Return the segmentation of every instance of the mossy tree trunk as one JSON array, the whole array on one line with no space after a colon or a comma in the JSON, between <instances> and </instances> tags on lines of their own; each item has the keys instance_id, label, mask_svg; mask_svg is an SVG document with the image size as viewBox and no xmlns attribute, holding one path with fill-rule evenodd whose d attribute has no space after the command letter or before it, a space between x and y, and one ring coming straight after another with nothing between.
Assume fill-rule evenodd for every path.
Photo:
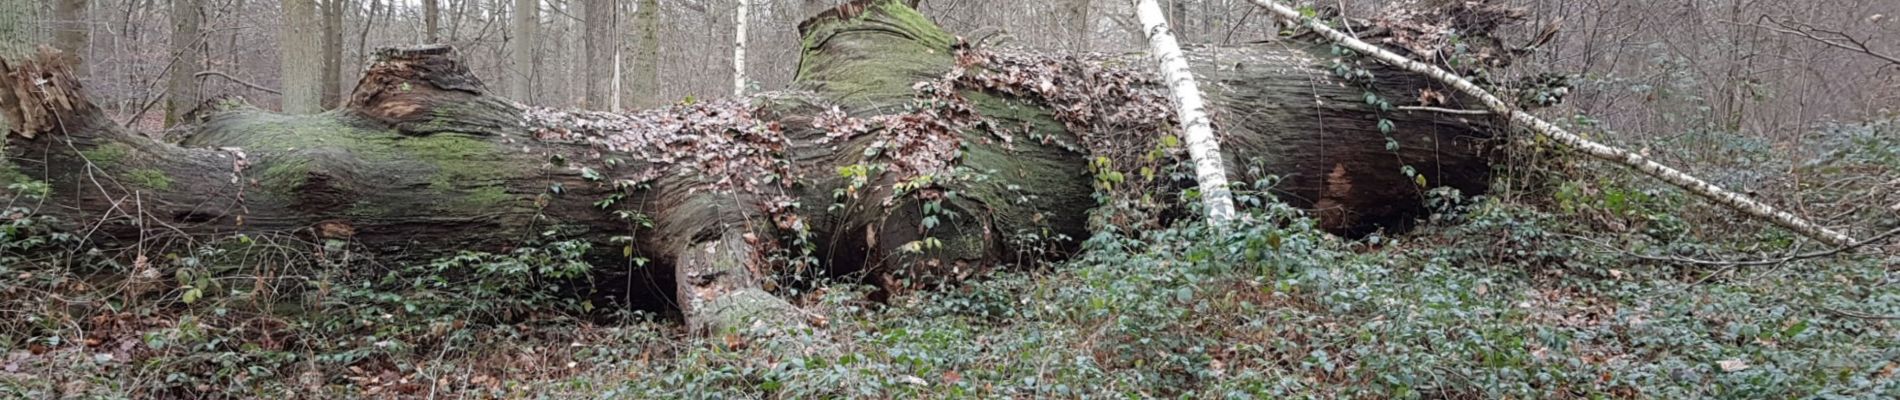
<instances>
[{"instance_id":1,"label":"mossy tree trunk","mask_svg":"<svg viewBox=\"0 0 1900 400\"><path fill-rule=\"evenodd\" d=\"M926 83L967 71L958 41L899 0L861 0L830 10L802 24L804 54L792 89L739 99L623 114L531 109L493 94L441 46L383 50L344 107L317 115L280 115L253 108L236 99L214 99L190 115L188 134L172 142L153 140L115 125L89 102L59 62L10 61L0 82L0 109L25 134L8 137L8 165L0 181L38 180L55 188L47 212L98 225L97 239L135 240L156 235L218 236L240 233L288 233L352 242L377 253L413 258L462 249L501 250L551 233L598 243L601 265L624 265L628 254L652 258L654 269L671 272L678 304L690 322L708 331L797 324L803 319L788 303L768 293L767 277L818 265L830 273L870 271L876 276L957 276L1022 254L1055 258L1088 234L1088 211L1099 204L1092 161L1114 153L1088 145L1108 133L1154 138L1156 131L1084 132L1069 118L1079 110L1020 92ZM1399 170L1411 164L1433 184L1483 190L1490 170L1479 142L1489 136L1489 122L1431 113L1390 113L1401 148L1391 151L1361 87L1333 82L1317 48L1295 43L1223 50L1220 64L1189 54L1205 82L1232 176L1253 179L1272 172L1285 178L1276 189L1292 203L1316 209L1329 228L1347 234L1408 221L1419 208L1421 188ZM1376 89L1388 98L1411 98L1422 80L1379 70ZM1072 63L1051 69L1096 69L1096 64Z\"/></svg>"}]
</instances>

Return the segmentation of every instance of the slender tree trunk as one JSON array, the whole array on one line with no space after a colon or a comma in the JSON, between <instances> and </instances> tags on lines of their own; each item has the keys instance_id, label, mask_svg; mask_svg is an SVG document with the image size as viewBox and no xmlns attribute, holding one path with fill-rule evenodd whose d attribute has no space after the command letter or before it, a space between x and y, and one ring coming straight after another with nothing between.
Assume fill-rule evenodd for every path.
<instances>
[{"instance_id":1,"label":"slender tree trunk","mask_svg":"<svg viewBox=\"0 0 1900 400\"><path fill-rule=\"evenodd\" d=\"M1220 143L1214 133L1204 105L1204 99L1182 51L1172 34L1163 13L1156 0L1137 0L1136 14L1148 36L1151 56L1158 62L1161 75L1168 84L1179 117L1184 123L1186 145L1190 153L1208 220L1215 225L1223 224L1234 217L1234 206L1228 186L1226 166L1221 157Z\"/></svg>"},{"instance_id":2,"label":"slender tree trunk","mask_svg":"<svg viewBox=\"0 0 1900 400\"><path fill-rule=\"evenodd\" d=\"M614 66L613 56L618 42L615 38L614 20L616 9L614 0L586 0L581 4L583 20L582 49L584 61L581 66L584 88L584 100L581 108L593 110L606 109L610 102L610 73Z\"/></svg>"},{"instance_id":3,"label":"slender tree trunk","mask_svg":"<svg viewBox=\"0 0 1900 400\"><path fill-rule=\"evenodd\" d=\"M748 13L749 8L748 0L739 0L735 19L736 23L732 62L733 62L733 96L744 96L747 85L746 68L746 46L748 35L749 18Z\"/></svg>"},{"instance_id":4,"label":"slender tree trunk","mask_svg":"<svg viewBox=\"0 0 1900 400\"><path fill-rule=\"evenodd\" d=\"M1192 42L1192 25L1188 9L1187 0L1170 0L1172 13L1166 20L1170 27L1170 31L1176 36L1178 41ZM1186 31L1176 27L1187 27Z\"/></svg>"},{"instance_id":5,"label":"slender tree trunk","mask_svg":"<svg viewBox=\"0 0 1900 400\"><path fill-rule=\"evenodd\" d=\"M365 65L367 60L368 54L367 40L371 31L375 24L379 9L381 6L381 0L370 0L363 12L363 25L361 29L358 33L357 44L355 51L357 55L355 65Z\"/></svg>"},{"instance_id":6,"label":"slender tree trunk","mask_svg":"<svg viewBox=\"0 0 1900 400\"><path fill-rule=\"evenodd\" d=\"M322 53L321 90L321 108L328 109L340 106L342 93L343 35L343 13L348 7L349 0L325 0L322 5L322 28L321 49Z\"/></svg>"},{"instance_id":7,"label":"slender tree trunk","mask_svg":"<svg viewBox=\"0 0 1900 400\"><path fill-rule=\"evenodd\" d=\"M513 71L508 80L509 95L517 101L535 103L534 82L538 79L537 50L540 46L539 33L540 24L539 20L540 0L514 0L514 12L512 16L513 43L511 56Z\"/></svg>"},{"instance_id":8,"label":"slender tree trunk","mask_svg":"<svg viewBox=\"0 0 1900 400\"><path fill-rule=\"evenodd\" d=\"M440 43L439 30L440 13L438 0L421 0L424 20L423 34L425 43Z\"/></svg>"},{"instance_id":9,"label":"slender tree trunk","mask_svg":"<svg viewBox=\"0 0 1900 400\"><path fill-rule=\"evenodd\" d=\"M200 0L175 0L171 7L172 32L170 38L170 52L177 58L168 74L167 81L165 126L172 126L183 122L183 115L198 106L201 100L202 80L194 74L200 71L204 54L204 38L201 32L202 13L203 9Z\"/></svg>"},{"instance_id":10,"label":"slender tree trunk","mask_svg":"<svg viewBox=\"0 0 1900 400\"><path fill-rule=\"evenodd\" d=\"M623 47L616 43L613 54L613 59L611 88L611 103L609 110L618 112L625 110L623 102Z\"/></svg>"},{"instance_id":11,"label":"slender tree trunk","mask_svg":"<svg viewBox=\"0 0 1900 400\"><path fill-rule=\"evenodd\" d=\"M636 107L652 107L660 104L659 71L659 49L658 34L660 23L659 0L640 0L635 17L635 27L639 35L637 49L634 54L632 70Z\"/></svg>"},{"instance_id":12,"label":"slender tree trunk","mask_svg":"<svg viewBox=\"0 0 1900 400\"><path fill-rule=\"evenodd\" d=\"M1327 39L1360 53L1369 55L1387 64L1438 80L1482 102L1491 112L1508 117L1510 122L1573 149L1596 158L1625 166L1670 184L1729 209L1770 222L1815 240L1835 246L1852 247L1861 243L1848 236L1767 204L1727 190L1675 169L1653 161L1639 153L1598 143L1569 132L1563 128L1515 107L1468 80L1436 66L1417 61L1360 40L1334 29L1319 21L1304 18L1299 11L1272 0L1249 0L1288 21L1298 21Z\"/></svg>"},{"instance_id":13,"label":"slender tree trunk","mask_svg":"<svg viewBox=\"0 0 1900 400\"><path fill-rule=\"evenodd\" d=\"M75 62L74 72L83 78L88 75L89 65L84 61L88 46L91 22L87 19L89 0L58 0L55 4L55 16L58 24L55 30L54 46L66 53L74 56Z\"/></svg>"}]
</instances>

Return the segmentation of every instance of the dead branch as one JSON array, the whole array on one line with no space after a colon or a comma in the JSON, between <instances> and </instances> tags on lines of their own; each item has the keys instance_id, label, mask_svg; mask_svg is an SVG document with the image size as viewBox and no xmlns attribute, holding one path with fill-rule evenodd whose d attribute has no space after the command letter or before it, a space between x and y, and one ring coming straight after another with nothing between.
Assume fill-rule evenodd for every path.
<instances>
[{"instance_id":1,"label":"dead branch","mask_svg":"<svg viewBox=\"0 0 1900 400\"><path fill-rule=\"evenodd\" d=\"M250 88L256 90L277 95L283 95L280 91L249 82L222 72L213 70L206 70L194 74L193 76L199 78L207 76L215 76L223 78L227 80Z\"/></svg>"},{"instance_id":2,"label":"dead branch","mask_svg":"<svg viewBox=\"0 0 1900 400\"><path fill-rule=\"evenodd\" d=\"M1803 38L1832 47L1859 53L1880 59L1896 65L1900 65L1900 57L1883 53L1869 46L1865 39L1855 37L1844 32L1820 28L1803 22L1796 21L1791 19L1777 20L1763 14L1755 23L1745 25L1761 28L1780 34L1794 36Z\"/></svg>"}]
</instances>

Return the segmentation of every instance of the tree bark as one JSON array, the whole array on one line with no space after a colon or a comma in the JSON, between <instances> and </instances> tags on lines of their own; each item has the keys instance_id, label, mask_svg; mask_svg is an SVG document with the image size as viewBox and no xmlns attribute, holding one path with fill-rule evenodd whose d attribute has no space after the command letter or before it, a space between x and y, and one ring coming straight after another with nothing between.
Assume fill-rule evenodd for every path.
<instances>
[{"instance_id":1,"label":"tree bark","mask_svg":"<svg viewBox=\"0 0 1900 400\"><path fill-rule=\"evenodd\" d=\"M288 114L314 114L322 111L321 94L322 79L319 35L310 34L319 31L318 16L315 0L282 0L283 13L282 30L279 35L280 59L280 83L282 95L281 110Z\"/></svg>"},{"instance_id":2,"label":"tree bark","mask_svg":"<svg viewBox=\"0 0 1900 400\"><path fill-rule=\"evenodd\" d=\"M64 52L73 56L75 66L74 71L82 78L87 76L89 67L84 58L88 46L90 30L90 22L87 18L89 0L58 0L55 4L55 16L58 24L55 30L54 46Z\"/></svg>"},{"instance_id":3,"label":"tree bark","mask_svg":"<svg viewBox=\"0 0 1900 400\"><path fill-rule=\"evenodd\" d=\"M636 107L654 107L661 103L659 92L659 48L658 35L660 24L659 0L640 0L635 16L635 28L638 32L639 36L632 67L633 85Z\"/></svg>"},{"instance_id":4,"label":"tree bark","mask_svg":"<svg viewBox=\"0 0 1900 400\"><path fill-rule=\"evenodd\" d=\"M491 93L442 46L380 50L344 108L320 115L277 115L224 98L201 107L177 144L157 141L115 125L89 102L60 64L49 59L0 65L0 109L22 134L8 137L8 169L0 181L42 180L56 189L55 206L40 210L73 221L101 221L95 239L132 241L156 235L292 234L357 243L367 251L398 257L422 257L454 250L499 250L552 233L598 244L597 265L625 265L629 254L652 258L652 269L671 273L676 301L691 324L710 332L802 324L803 314L768 292L764 278L808 267L840 275L860 271L916 277L955 277L1011 258L1061 256L1088 233L1088 210L1098 205L1090 164L1121 153L1091 146L1106 137L1151 142L1166 126L1065 123L1078 109L1044 93L982 87L986 69L952 36L897 0L859 0L800 24L805 46L793 90L624 114L527 109ZM1273 44L1224 50L1221 66L1188 58L1206 81L1224 139L1227 174L1252 179L1271 173L1286 177L1276 188L1290 203L1317 209L1327 228L1346 233L1402 224L1419 213L1419 188L1397 173L1401 165L1419 165L1433 181L1477 194L1488 185L1490 121L1431 113L1390 115L1403 128L1394 135L1437 145L1388 152L1361 90L1330 82L1324 46ZM1379 70L1381 91L1414 94L1425 81L1415 76ZM1031 64L1054 71L1096 71L1131 60ZM1162 101L1159 81L1137 79L1132 90L1158 94L1126 100L1141 107ZM1088 85L1084 73L1035 87L1112 88L1114 84ZM1115 106L1120 96L1102 96L1101 106ZM907 111L904 104L940 104Z\"/></svg>"},{"instance_id":5,"label":"tree bark","mask_svg":"<svg viewBox=\"0 0 1900 400\"><path fill-rule=\"evenodd\" d=\"M530 103L534 102L533 88L539 75L536 54L540 44L539 35L539 0L514 0L514 12L512 16L512 44L510 57L513 68L512 73L507 80L509 89L508 95L521 101Z\"/></svg>"},{"instance_id":6,"label":"tree bark","mask_svg":"<svg viewBox=\"0 0 1900 400\"><path fill-rule=\"evenodd\" d=\"M33 42L34 25L38 22L38 6L36 0L0 0L0 56L16 56L29 54L31 50L29 44Z\"/></svg>"},{"instance_id":7,"label":"tree bark","mask_svg":"<svg viewBox=\"0 0 1900 400\"><path fill-rule=\"evenodd\" d=\"M171 7L172 32L170 38L170 50L176 60L168 72L166 97L165 126L174 126L181 122L185 114L201 103L202 79L197 74L204 64L204 39L200 28L202 21L202 7L199 0L175 0Z\"/></svg>"},{"instance_id":8,"label":"tree bark","mask_svg":"<svg viewBox=\"0 0 1900 400\"><path fill-rule=\"evenodd\" d=\"M424 20L423 34L424 38L424 43L439 43L441 39L439 35L440 29L440 12L438 0L421 0Z\"/></svg>"},{"instance_id":9,"label":"tree bark","mask_svg":"<svg viewBox=\"0 0 1900 400\"><path fill-rule=\"evenodd\" d=\"M343 13L348 7L349 0L325 0L321 3L322 11L322 36L320 40L321 56L322 60L320 81L321 85L321 108L328 109L340 106L342 95L343 26Z\"/></svg>"},{"instance_id":10,"label":"tree bark","mask_svg":"<svg viewBox=\"0 0 1900 400\"><path fill-rule=\"evenodd\" d=\"M738 0L735 19L735 30L732 61L733 65L733 83L732 90L734 96L744 96L747 84L746 69L746 51L748 35L748 27L750 23L748 12L750 8L747 0Z\"/></svg>"},{"instance_id":11,"label":"tree bark","mask_svg":"<svg viewBox=\"0 0 1900 400\"><path fill-rule=\"evenodd\" d=\"M587 0L582 3L583 29L583 50L586 63L581 63L585 88L583 108L593 110L609 110L611 92L608 86L611 80L609 73L613 71L613 57L617 42L614 38L617 31L614 26L616 9L612 0Z\"/></svg>"}]
</instances>

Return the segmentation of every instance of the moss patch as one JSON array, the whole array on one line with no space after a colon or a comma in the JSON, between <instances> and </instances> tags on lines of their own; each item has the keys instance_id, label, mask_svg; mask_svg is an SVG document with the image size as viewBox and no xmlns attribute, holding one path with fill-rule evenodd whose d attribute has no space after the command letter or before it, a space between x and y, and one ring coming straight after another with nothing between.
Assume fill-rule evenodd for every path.
<instances>
[{"instance_id":1,"label":"moss patch","mask_svg":"<svg viewBox=\"0 0 1900 400\"><path fill-rule=\"evenodd\" d=\"M503 206L515 198L506 192L492 168L500 150L493 144L486 141L461 135L447 134L438 134L421 137L407 137L394 141L392 150L430 164L434 170L428 180L431 189L460 196L447 202L450 207L458 208Z\"/></svg>"},{"instance_id":2,"label":"moss patch","mask_svg":"<svg viewBox=\"0 0 1900 400\"><path fill-rule=\"evenodd\" d=\"M796 81L854 105L872 105L881 100L910 98L913 94L911 87L915 82L939 76L951 68L950 48L957 40L920 13L896 1L881 1L849 19L827 21L814 25L803 39L803 49Z\"/></svg>"},{"instance_id":3,"label":"moss patch","mask_svg":"<svg viewBox=\"0 0 1900 400\"><path fill-rule=\"evenodd\" d=\"M259 183L267 191L273 194L288 197L294 195L297 189L307 182L309 170L308 160L296 158L279 161L272 164L262 172Z\"/></svg>"},{"instance_id":4,"label":"moss patch","mask_svg":"<svg viewBox=\"0 0 1900 400\"><path fill-rule=\"evenodd\" d=\"M202 137L196 139L228 145L238 145L256 154L290 154L313 149L335 149L347 153L348 163L319 162L313 165L307 160L285 159L264 169L261 183L274 194L291 195L306 181L312 169L349 169L332 172L387 185L425 185L444 199L424 207L437 210L504 207L517 198L505 191L505 179L516 171L496 171L495 165L504 165L508 155L503 148L480 137L448 132L419 136L406 135L347 114L333 113L312 116L288 116L260 113L248 113L220 118L215 133L224 137ZM352 210L377 215L417 211L410 208L392 210ZM436 120L429 125L446 128L454 124Z\"/></svg>"},{"instance_id":5,"label":"moss patch","mask_svg":"<svg viewBox=\"0 0 1900 400\"><path fill-rule=\"evenodd\" d=\"M173 182L169 176L163 171L155 169L138 169L127 172L120 177L121 180L127 183L144 188L156 190L169 190L173 187Z\"/></svg>"},{"instance_id":6,"label":"moss patch","mask_svg":"<svg viewBox=\"0 0 1900 400\"><path fill-rule=\"evenodd\" d=\"M114 142L104 144L94 148L80 151L80 154L87 160L101 167L107 167L119 164L131 155L132 150L128 145L121 143Z\"/></svg>"}]
</instances>

